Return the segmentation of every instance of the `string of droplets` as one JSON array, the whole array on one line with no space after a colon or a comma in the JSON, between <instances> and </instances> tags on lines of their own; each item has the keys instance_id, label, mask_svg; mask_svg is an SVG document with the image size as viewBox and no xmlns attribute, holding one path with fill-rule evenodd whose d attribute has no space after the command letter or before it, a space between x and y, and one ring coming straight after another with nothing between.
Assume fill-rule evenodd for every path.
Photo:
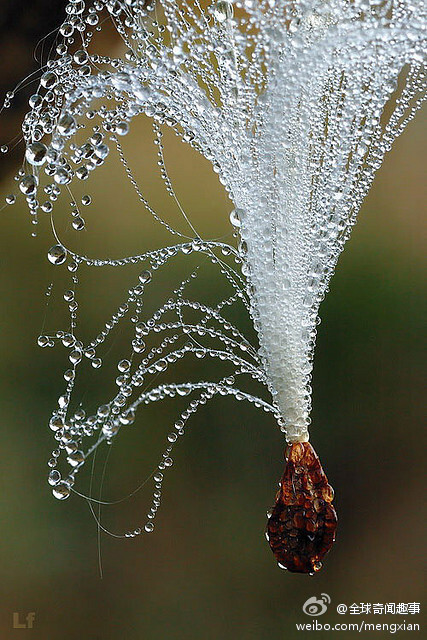
<instances>
[{"instance_id":1,"label":"string of droplets","mask_svg":"<svg viewBox=\"0 0 427 640\"><path fill-rule=\"evenodd\" d=\"M57 58L47 61L23 125L26 163L16 176L35 229L41 212L49 214L56 243L47 254L52 265L68 264L73 286L63 294L70 316L69 329L38 337L42 348L60 343L69 350L70 367L65 372L66 387L49 422L58 445L49 461L49 481L57 498L68 498L79 470L102 442L112 443L121 428L133 423L138 405L198 393L178 419L156 471L153 503L144 529L138 528L127 535L151 531L160 500L164 471L172 464L171 451L191 415L216 394L233 395L272 412L289 442L307 440L311 405L311 377L319 306L363 200L386 151L414 116L424 97L425 77L423 63L425 9L419 1L365 0L224 0L212 2L119 0L70 0L60 34L64 40L56 48ZM60 241L54 224L53 209L61 193L70 193L73 180L84 181L107 160L111 149L116 149L125 173L145 210L181 243L122 259L94 258L74 252ZM178 200L165 164L162 135L164 125L210 161L235 206L230 218L239 241L238 250L222 242L201 240ZM76 334L78 306L77 288L81 267L114 267L140 264L145 267L127 297L93 340L85 344ZM218 268L233 293L213 307L183 297L187 286L199 274L196 270L150 318L144 320L142 299L158 271L179 255L202 255ZM128 134L130 121L140 114L152 118L161 178L186 222L186 233L174 228L151 207L132 172L119 138ZM134 325L130 352L118 361L117 393L87 418L84 408L69 410L77 372L82 363L89 360L95 370L103 366L97 350L126 317ZM235 373L220 380L153 386L155 377L176 361L190 354L231 362ZM106 13L110 16L126 48L123 59L92 54L93 41ZM259 352L223 314L227 307L240 303L251 313L261 343ZM245 375L269 388L273 402L269 403L234 387L236 378ZM79 232L86 227L78 203L71 200L72 228ZM90 120L100 119L83 143L77 142ZM146 338L159 334L160 342L147 351ZM187 310L200 313L197 323L184 320ZM65 456L69 469L65 473L57 467ZM88 193L80 199L83 207L92 204ZM85 438L95 438L95 442L84 452ZM14 94L6 95L4 109L9 106ZM5 202L13 204L16 194L9 194Z\"/></svg>"}]
</instances>

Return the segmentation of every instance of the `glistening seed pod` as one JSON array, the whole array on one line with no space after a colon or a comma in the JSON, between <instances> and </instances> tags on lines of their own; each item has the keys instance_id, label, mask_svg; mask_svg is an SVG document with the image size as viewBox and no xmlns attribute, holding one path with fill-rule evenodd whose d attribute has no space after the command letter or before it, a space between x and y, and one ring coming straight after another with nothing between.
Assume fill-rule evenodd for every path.
<instances>
[{"instance_id":1,"label":"glistening seed pod","mask_svg":"<svg viewBox=\"0 0 427 640\"><path fill-rule=\"evenodd\" d=\"M275 504L268 519L267 530L267 538L274 555L280 567L295 572L312 574L322 567L322 560L331 548L335 539L337 520L336 512L332 504L334 493L321 466L318 456L309 442L301 442L289 445L285 454L286 464L276 497Z\"/></svg>"}]
</instances>

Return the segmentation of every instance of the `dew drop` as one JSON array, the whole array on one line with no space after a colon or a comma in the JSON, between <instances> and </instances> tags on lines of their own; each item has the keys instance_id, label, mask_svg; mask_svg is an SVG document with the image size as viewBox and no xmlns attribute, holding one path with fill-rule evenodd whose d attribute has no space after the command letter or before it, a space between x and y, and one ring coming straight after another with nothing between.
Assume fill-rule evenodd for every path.
<instances>
[{"instance_id":1,"label":"dew drop","mask_svg":"<svg viewBox=\"0 0 427 640\"><path fill-rule=\"evenodd\" d=\"M142 284L146 284L149 283L152 277L151 272L147 270L146 270L139 274L139 279Z\"/></svg>"},{"instance_id":2,"label":"dew drop","mask_svg":"<svg viewBox=\"0 0 427 640\"><path fill-rule=\"evenodd\" d=\"M62 135L69 136L75 133L77 127L75 119L72 115L68 114L63 114L59 119L57 125L57 131Z\"/></svg>"},{"instance_id":3,"label":"dew drop","mask_svg":"<svg viewBox=\"0 0 427 640\"><path fill-rule=\"evenodd\" d=\"M44 73L41 78L41 85L45 88L49 89L53 88L56 84L58 79L56 74L53 72L47 71L49 72Z\"/></svg>"},{"instance_id":4,"label":"dew drop","mask_svg":"<svg viewBox=\"0 0 427 640\"><path fill-rule=\"evenodd\" d=\"M118 370L123 373L129 370L131 364L129 360L124 359L120 361L117 366Z\"/></svg>"},{"instance_id":5,"label":"dew drop","mask_svg":"<svg viewBox=\"0 0 427 640\"><path fill-rule=\"evenodd\" d=\"M21 191L24 195L30 195L34 194L37 188L38 182L38 178L31 174L24 176L19 183L19 187Z\"/></svg>"},{"instance_id":6,"label":"dew drop","mask_svg":"<svg viewBox=\"0 0 427 640\"><path fill-rule=\"evenodd\" d=\"M69 485L62 481L57 484L56 485L53 489L52 492L53 496L59 500L63 500L67 499L70 495L71 491Z\"/></svg>"},{"instance_id":7,"label":"dew drop","mask_svg":"<svg viewBox=\"0 0 427 640\"><path fill-rule=\"evenodd\" d=\"M64 427L64 423L61 417L57 416L53 416L50 420L49 425L50 429L55 432L63 428Z\"/></svg>"},{"instance_id":8,"label":"dew drop","mask_svg":"<svg viewBox=\"0 0 427 640\"><path fill-rule=\"evenodd\" d=\"M61 479L61 475L59 471L55 469L51 470L48 476L48 480L49 484L53 486L58 484L59 483Z\"/></svg>"},{"instance_id":9,"label":"dew drop","mask_svg":"<svg viewBox=\"0 0 427 640\"><path fill-rule=\"evenodd\" d=\"M64 263L67 257L67 251L62 245L59 244L52 246L49 250L47 255L48 259L51 263L55 265L59 265Z\"/></svg>"},{"instance_id":10,"label":"dew drop","mask_svg":"<svg viewBox=\"0 0 427 640\"><path fill-rule=\"evenodd\" d=\"M34 166L40 166L46 161L47 146L40 142L34 142L27 147L25 155L27 161Z\"/></svg>"},{"instance_id":11,"label":"dew drop","mask_svg":"<svg viewBox=\"0 0 427 640\"><path fill-rule=\"evenodd\" d=\"M49 339L48 337L44 335L40 335L37 340L37 342L38 346L43 347L41 348L47 347L49 343Z\"/></svg>"},{"instance_id":12,"label":"dew drop","mask_svg":"<svg viewBox=\"0 0 427 640\"><path fill-rule=\"evenodd\" d=\"M216 19L220 24L232 18L234 13L233 7L233 3L229 0L219 0L214 6L213 14Z\"/></svg>"}]
</instances>

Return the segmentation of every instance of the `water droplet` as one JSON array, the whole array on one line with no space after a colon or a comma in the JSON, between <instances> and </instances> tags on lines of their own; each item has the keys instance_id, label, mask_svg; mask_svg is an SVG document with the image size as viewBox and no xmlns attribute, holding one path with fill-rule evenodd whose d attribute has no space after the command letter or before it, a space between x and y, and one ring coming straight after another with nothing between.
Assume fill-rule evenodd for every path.
<instances>
[{"instance_id":1,"label":"water droplet","mask_svg":"<svg viewBox=\"0 0 427 640\"><path fill-rule=\"evenodd\" d=\"M72 135L76 131L77 125L75 119L72 115L68 114L63 114L59 119L57 125L57 131L62 135L68 136Z\"/></svg>"},{"instance_id":2,"label":"water droplet","mask_svg":"<svg viewBox=\"0 0 427 640\"><path fill-rule=\"evenodd\" d=\"M142 284L146 284L149 283L152 277L151 272L147 270L145 270L139 275L139 279Z\"/></svg>"},{"instance_id":3,"label":"water droplet","mask_svg":"<svg viewBox=\"0 0 427 640\"><path fill-rule=\"evenodd\" d=\"M36 108L40 106L42 102L42 97L38 94L33 94L29 99L29 105L32 109Z\"/></svg>"},{"instance_id":4,"label":"water droplet","mask_svg":"<svg viewBox=\"0 0 427 640\"><path fill-rule=\"evenodd\" d=\"M49 426L52 431L57 431L63 428L64 427L64 423L61 417L57 416L54 416L50 419Z\"/></svg>"},{"instance_id":5,"label":"water droplet","mask_svg":"<svg viewBox=\"0 0 427 640\"><path fill-rule=\"evenodd\" d=\"M73 453L72 453L67 457L67 461L71 466L75 467L79 465L83 462L84 462L84 455L82 451L78 450Z\"/></svg>"},{"instance_id":6,"label":"water droplet","mask_svg":"<svg viewBox=\"0 0 427 640\"><path fill-rule=\"evenodd\" d=\"M110 412L110 407L107 405L102 405L98 408L97 412L98 416L102 418L107 418Z\"/></svg>"},{"instance_id":7,"label":"water droplet","mask_svg":"<svg viewBox=\"0 0 427 640\"><path fill-rule=\"evenodd\" d=\"M123 373L129 370L129 369L131 365L130 361L126 359L124 359L120 361L117 366L118 370Z\"/></svg>"},{"instance_id":8,"label":"water droplet","mask_svg":"<svg viewBox=\"0 0 427 640\"><path fill-rule=\"evenodd\" d=\"M233 7L233 3L229 0L218 0L214 6L213 14L216 19L220 24L232 18L234 13Z\"/></svg>"},{"instance_id":9,"label":"water droplet","mask_svg":"<svg viewBox=\"0 0 427 640\"><path fill-rule=\"evenodd\" d=\"M71 180L71 176L70 172L63 168L59 168L55 171L54 178L55 182L59 184L68 184Z\"/></svg>"},{"instance_id":10,"label":"water droplet","mask_svg":"<svg viewBox=\"0 0 427 640\"><path fill-rule=\"evenodd\" d=\"M64 263L67 257L67 251L62 245L59 244L52 246L49 250L47 255L48 259L51 263L55 265L59 265Z\"/></svg>"},{"instance_id":11,"label":"water droplet","mask_svg":"<svg viewBox=\"0 0 427 640\"><path fill-rule=\"evenodd\" d=\"M37 340L37 342L38 346L43 347L43 348L48 346L49 342L49 338L48 337L44 335L40 335Z\"/></svg>"},{"instance_id":12,"label":"water droplet","mask_svg":"<svg viewBox=\"0 0 427 640\"><path fill-rule=\"evenodd\" d=\"M75 218L72 223L72 226L75 230L80 231L84 229L85 227L85 223L84 219L79 216Z\"/></svg>"},{"instance_id":13,"label":"water droplet","mask_svg":"<svg viewBox=\"0 0 427 640\"><path fill-rule=\"evenodd\" d=\"M73 58L76 63L77 64L82 65L86 63L88 59L88 53L84 50L79 50L74 53L74 54Z\"/></svg>"},{"instance_id":14,"label":"water droplet","mask_svg":"<svg viewBox=\"0 0 427 640\"><path fill-rule=\"evenodd\" d=\"M69 355L69 359L72 364L79 364L82 358L82 352L79 350L77 349L72 351L71 352Z\"/></svg>"},{"instance_id":15,"label":"water droplet","mask_svg":"<svg viewBox=\"0 0 427 640\"><path fill-rule=\"evenodd\" d=\"M69 486L64 481L60 482L53 488L52 493L54 497L60 500L62 500L67 499L70 495L71 491Z\"/></svg>"},{"instance_id":16,"label":"water droplet","mask_svg":"<svg viewBox=\"0 0 427 640\"><path fill-rule=\"evenodd\" d=\"M229 218L232 225L236 228L240 228L241 224L242 214L243 216L243 210L241 209L233 209L230 214Z\"/></svg>"},{"instance_id":17,"label":"water droplet","mask_svg":"<svg viewBox=\"0 0 427 640\"><path fill-rule=\"evenodd\" d=\"M48 480L49 484L53 486L58 484L59 483L61 479L61 475L59 471L55 469L51 470L48 476Z\"/></svg>"},{"instance_id":18,"label":"water droplet","mask_svg":"<svg viewBox=\"0 0 427 640\"><path fill-rule=\"evenodd\" d=\"M38 184L38 179L35 175L30 174L24 176L19 183L19 187L21 191L24 195L30 195L34 194L37 188Z\"/></svg>"},{"instance_id":19,"label":"water droplet","mask_svg":"<svg viewBox=\"0 0 427 640\"><path fill-rule=\"evenodd\" d=\"M46 158L47 146L40 142L34 142L27 147L25 156L27 161L31 164L35 166L41 166L45 162Z\"/></svg>"},{"instance_id":20,"label":"water droplet","mask_svg":"<svg viewBox=\"0 0 427 640\"><path fill-rule=\"evenodd\" d=\"M50 89L54 87L56 85L57 81L57 77L55 73L50 71L44 73L41 78L41 85L45 88Z\"/></svg>"},{"instance_id":21,"label":"water droplet","mask_svg":"<svg viewBox=\"0 0 427 640\"><path fill-rule=\"evenodd\" d=\"M127 122L120 122L116 125L115 129L116 133L121 136L123 136L127 134L129 130L129 126Z\"/></svg>"}]
</instances>

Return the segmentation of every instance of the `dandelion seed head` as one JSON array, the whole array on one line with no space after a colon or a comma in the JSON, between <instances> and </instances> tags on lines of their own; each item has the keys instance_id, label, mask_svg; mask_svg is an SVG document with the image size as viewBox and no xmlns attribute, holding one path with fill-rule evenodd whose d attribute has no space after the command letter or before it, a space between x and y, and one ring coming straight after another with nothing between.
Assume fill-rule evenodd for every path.
<instances>
[{"instance_id":1,"label":"dandelion seed head","mask_svg":"<svg viewBox=\"0 0 427 640\"><path fill-rule=\"evenodd\" d=\"M64 389L49 421L56 443L48 480L57 499L69 498L78 471L102 443L110 443L136 420L138 408L168 398L188 398L154 475L155 492L146 523L124 535L132 537L153 530L164 475L172 464L171 453L194 412L216 395L229 395L271 412L289 443L307 442L311 408L311 383L319 308L363 200L386 153L420 107L424 96L425 6L416 0L272 0L176 1L98 0L92 3L69 1L55 56L46 65L22 126L26 146L25 161L18 175L20 196L25 197L35 229L44 214L51 216L54 242L47 255L52 264L69 271L72 283L63 296L69 315L69 326L37 340L42 347L60 344L68 350ZM129 181L143 210L171 236L167 247L117 259L78 254L59 237L54 224L55 206L60 195L72 193L73 185L86 180L89 187L81 198L85 217L74 202L70 209L72 231L82 233L90 216L92 174L98 172L114 153L122 163L124 181ZM230 219L236 245L201 238L179 203L165 163L163 131L168 129L209 161L233 204ZM124 267L138 264L141 271L122 302L93 338L83 341L79 334L78 282L81 270ZM152 120L159 169L167 193L181 210L187 231L176 230L150 203L131 170L120 140L132 135L132 121L140 116ZM182 281L153 314L146 316L143 303L163 270L181 256L206 259L230 287L228 297L212 305L186 295L198 271ZM89 362L95 371L104 367L104 354L117 326L131 326L133 338L116 365L115 393L92 410L72 409L73 390L82 365ZM188 357L217 360L233 368L221 379L177 383L155 382L177 362ZM126 46L122 57L96 54L96 32L107 15ZM251 316L260 344L253 344L227 317L227 308L240 304ZM269 388L270 402L239 387L245 377ZM5 107L13 100L12 92L6 96ZM6 200L13 205L13 193Z\"/></svg>"}]
</instances>

